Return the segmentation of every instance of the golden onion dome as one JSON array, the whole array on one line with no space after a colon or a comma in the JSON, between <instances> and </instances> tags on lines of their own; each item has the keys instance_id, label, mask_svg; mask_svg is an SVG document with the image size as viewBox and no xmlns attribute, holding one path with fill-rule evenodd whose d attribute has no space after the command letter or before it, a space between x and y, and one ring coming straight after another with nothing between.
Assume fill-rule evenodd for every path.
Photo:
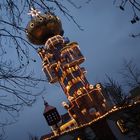
<instances>
[{"instance_id":1,"label":"golden onion dome","mask_svg":"<svg viewBox=\"0 0 140 140\"><path fill-rule=\"evenodd\" d=\"M28 24L26 28L26 32L28 40L32 43L36 45L44 45L47 40L51 37L55 36L56 35L60 35L62 36L64 32L63 31L61 22L59 18L53 14L49 13L45 14L40 14L37 16L31 19L31 20Z\"/></svg>"}]
</instances>

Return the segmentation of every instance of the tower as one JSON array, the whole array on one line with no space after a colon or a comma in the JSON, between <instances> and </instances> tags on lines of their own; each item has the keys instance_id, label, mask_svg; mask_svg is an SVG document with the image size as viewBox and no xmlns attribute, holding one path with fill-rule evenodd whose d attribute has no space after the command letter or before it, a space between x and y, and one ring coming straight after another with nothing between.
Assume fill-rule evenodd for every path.
<instances>
[{"instance_id":1,"label":"tower","mask_svg":"<svg viewBox=\"0 0 140 140\"><path fill-rule=\"evenodd\" d=\"M101 92L100 91L100 87L96 87L90 84L87 80L85 76L85 69L80 67L80 64L84 62L85 58L84 57L80 51L78 44L79 43L65 41L65 38L59 35L55 35L57 36L52 37L47 40L45 44L45 48L41 48L38 53L41 57L43 61L43 70L48 78L48 81L51 83L59 82L69 102L69 106L67 109L70 114L79 124L88 122L92 120L94 118L104 113L106 109L106 102Z\"/></svg>"},{"instance_id":2,"label":"tower","mask_svg":"<svg viewBox=\"0 0 140 140\"><path fill-rule=\"evenodd\" d=\"M44 44L44 47L43 47L38 50L38 54L39 54L42 60L43 70L46 75L47 79L48 77L48 82L53 84L54 83L58 82L62 88L69 102L69 105L67 109L70 115L71 116L75 119L78 124L82 124L88 122L101 115L106 111L107 106L106 101L100 89L101 87L98 85L94 86L90 84L89 83L85 76L86 72L85 68L80 66L84 61L85 59L80 50L79 46L77 42L71 42L66 38L61 35L63 35L63 31L62 26L60 19L56 16L50 13L47 14L40 15L38 15L29 22L27 28L27 36L30 42L34 44L39 45Z\"/></svg>"},{"instance_id":3,"label":"tower","mask_svg":"<svg viewBox=\"0 0 140 140\"><path fill-rule=\"evenodd\" d=\"M67 110L69 114L76 122L79 126L90 122L94 119L104 114L107 110L107 103L102 93L100 83L94 86L89 83L85 76L86 72L85 68L80 66L84 61L85 59L80 50L79 46L77 42L71 42L63 36L63 31L61 22L58 17L51 13L45 14L39 14L28 23L26 30L27 36L30 42L37 45L44 45L44 47L38 49L38 53L42 60L43 71L48 79L48 82L52 84L58 82L63 90L68 100L68 103L63 104ZM96 134L100 137L104 139L104 136L100 136L100 129L102 126L102 130L109 130L109 133L106 138L113 138L115 139L108 126L104 119L103 121L94 125L99 127L96 128L98 129L92 128L96 130Z\"/></svg>"}]
</instances>

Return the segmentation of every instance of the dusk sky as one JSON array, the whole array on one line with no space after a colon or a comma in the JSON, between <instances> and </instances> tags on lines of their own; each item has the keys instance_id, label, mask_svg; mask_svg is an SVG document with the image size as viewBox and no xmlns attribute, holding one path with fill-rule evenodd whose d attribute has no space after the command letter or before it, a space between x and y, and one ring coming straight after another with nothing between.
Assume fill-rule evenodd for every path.
<instances>
[{"instance_id":1,"label":"dusk sky","mask_svg":"<svg viewBox=\"0 0 140 140\"><path fill-rule=\"evenodd\" d=\"M140 56L140 38L131 38L129 35L132 33L136 33L140 31L140 23L137 23L133 26L130 21L133 16L131 9L127 8L125 11L121 11L117 6L118 5L113 5L113 0L104 1L102 0L95 0L88 4L83 4L82 0L78 0L77 4L83 6L79 9L76 9L69 5L67 5L73 16L79 25L81 25L84 31L79 30L75 24L71 21L70 21L59 12L54 14L59 16L62 21L63 27L65 33L64 36L69 37L70 40L78 42L81 51L87 60L81 65L86 68L87 72L86 76L90 83L93 84L100 82L104 82L106 78L105 73L112 77L119 82L122 82L121 75L118 74L123 64L123 59L129 60L133 59L136 65L140 68L140 62L139 64ZM31 107L25 107L23 111L21 112L17 123L6 128L6 132L7 140L28 140L28 135L29 133L40 137L41 136L48 133L50 129L45 120L43 116L44 106L43 101L41 95L35 104ZM44 86L46 87L46 93L43 95L50 105L56 106L61 115L67 111L62 107L61 102L66 100L65 94L63 92L59 84L51 85L49 83L45 83L40 89ZM43 77L46 77L42 70L41 60L37 54L32 55L37 59L37 63L32 64L35 72Z\"/></svg>"}]
</instances>

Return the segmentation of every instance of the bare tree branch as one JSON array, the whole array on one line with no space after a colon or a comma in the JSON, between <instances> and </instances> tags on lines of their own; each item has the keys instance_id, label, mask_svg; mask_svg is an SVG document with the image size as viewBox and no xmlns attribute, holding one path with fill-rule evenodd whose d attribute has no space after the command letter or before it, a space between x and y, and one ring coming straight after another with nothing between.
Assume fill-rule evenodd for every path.
<instances>
[{"instance_id":1,"label":"bare tree branch","mask_svg":"<svg viewBox=\"0 0 140 140\"><path fill-rule=\"evenodd\" d=\"M107 92L107 95L108 93L110 97L111 95L111 98L114 103L114 104L118 105L118 104L122 103L122 102L125 98L125 96L122 89L121 85L112 78L107 75L106 74L107 80L106 82L105 80L104 86L105 84L105 88Z\"/></svg>"},{"instance_id":2,"label":"bare tree branch","mask_svg":"<svg viewBox=\"0 0 140 140\"><path fill-rule=\"evenodd\" d=\"M36 100L37 96L41 94L43 89L41 91L37 90L40 82L46 82L46 79L39 78L35 75L33 71L29 70L30 65L31 61L35 62L36 60L30 55L32 51L36 52L37 50L33 45L28 42L25 36L26 31L25 27L30 17L27 17L27 14L31 8L31 7L36 8L44 12L53 12L57 9L63 13L66 17L74 22L78 28L82 30L81 26L77 23L75 19L70 13L67 7L63 5L63 1L53 0L37 0L39 1L31 0L1 0L0 3L0 54L1 58L0 63L0 127L3 128L4 126L12 124L11 120L14 120L19 115L19 111L25 106L31 106ZM66 0L69 4L78 9L82 6L75 5L75 1L71 0ZM9 52L9 48L13 48L12 49L15 54L13 59L7 55L11 52ZM2 114L3 115L9 118L7 120L2 118ZM2 139L4 133L0 133L0 139ZM88 3L92 0L84 0L85 3Z\"/></svg>"},{"instance_id":3,"label":"bare tree branch","mask_svg":"<svg viewBox=\"0 0 140 140\"><path fill-rule=\"evenodd\" d=\"M134 60L126 61L128 60L124 60L123 68L122 69L120 73L122 76L124 80L125 85L129 87L134 88L138 86L140 86L140 70L133 61Z\"/></svg>"},{"instance_id":4,"label":"bare tree branch","mask_svg":"<svg viewBox=\"0 0 140 140\"><path fill-rule=\"evenodd\" d=\"M129 8L132 9L132 16L131 23L134 24L140 21L140 1L138 0L114 0L113 4L115 4L119 5L119 7L122 11L126 11L124 10ZM139 37L140 35L140 33L135 33L137 34L131 34L130 36L134 38Z\"/></svg>"}]
</instances>

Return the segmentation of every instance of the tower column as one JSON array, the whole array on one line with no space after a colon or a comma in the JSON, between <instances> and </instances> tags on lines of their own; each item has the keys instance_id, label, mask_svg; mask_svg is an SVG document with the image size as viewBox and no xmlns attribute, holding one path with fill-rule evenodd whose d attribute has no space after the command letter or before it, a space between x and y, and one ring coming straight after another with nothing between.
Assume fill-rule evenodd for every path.
<instances>
[{"instance_id":1,"label":"tower column","mask_svg":"<svg viewBox=\"0 0 140 140\"><path fill-rule=\"evenodd\" d=\"M51 83L59 82L63 90L66 95L69 102L69 106L68 111L70 115L71 116L78 122L76 123L82 124L86 123L101 115L105 112L106 108L106 104L102 95L99 89L90 84L89 83L85 76L85 72L86 72L84 68L80 67L80 64L84 62L85 59L80 50L77 42L66 42L64 38L65 37L60 36L59 34L48 39L45 44L45 48L43 48L39 50L39 54L41 57L43 61L43 69L45 73L48 78L48 81Z\"/></svg>"},{"instance_id":2,"label":"tower column","mask_svg":"<svg viewBox=\"0 0 140 140\"><path fill-rule=\"evenodd\" d=\"M37 16L32 19L27 26L27 36L30 42L37 45L46 45L39 49L38 53L42 59L43 69L44 73L45 73L49 83L54 83L59 82L64 92L67 97L69 103L65 105L71 117L74 118L79 126L84 124L89 123L94 119L101 116L105 113L107 108L107 104L103 95L100 90L100 86L94 86L89 83L85 76L85 69L79 66L84 62L85 59L80 50L79 46L77 42L70 42L63 37L63 31L61 22L59 18L53 14L49 13L45 14L41 14L37 13ZM99 139L103 139L114 140L115 138L108 125L106 120L101 120L97 122L92 127L96 134ZM59 122L60 121L60 117L55 108L50 108L44 115L47 121L50 126Z\"/></svg>"}]
</instances>

